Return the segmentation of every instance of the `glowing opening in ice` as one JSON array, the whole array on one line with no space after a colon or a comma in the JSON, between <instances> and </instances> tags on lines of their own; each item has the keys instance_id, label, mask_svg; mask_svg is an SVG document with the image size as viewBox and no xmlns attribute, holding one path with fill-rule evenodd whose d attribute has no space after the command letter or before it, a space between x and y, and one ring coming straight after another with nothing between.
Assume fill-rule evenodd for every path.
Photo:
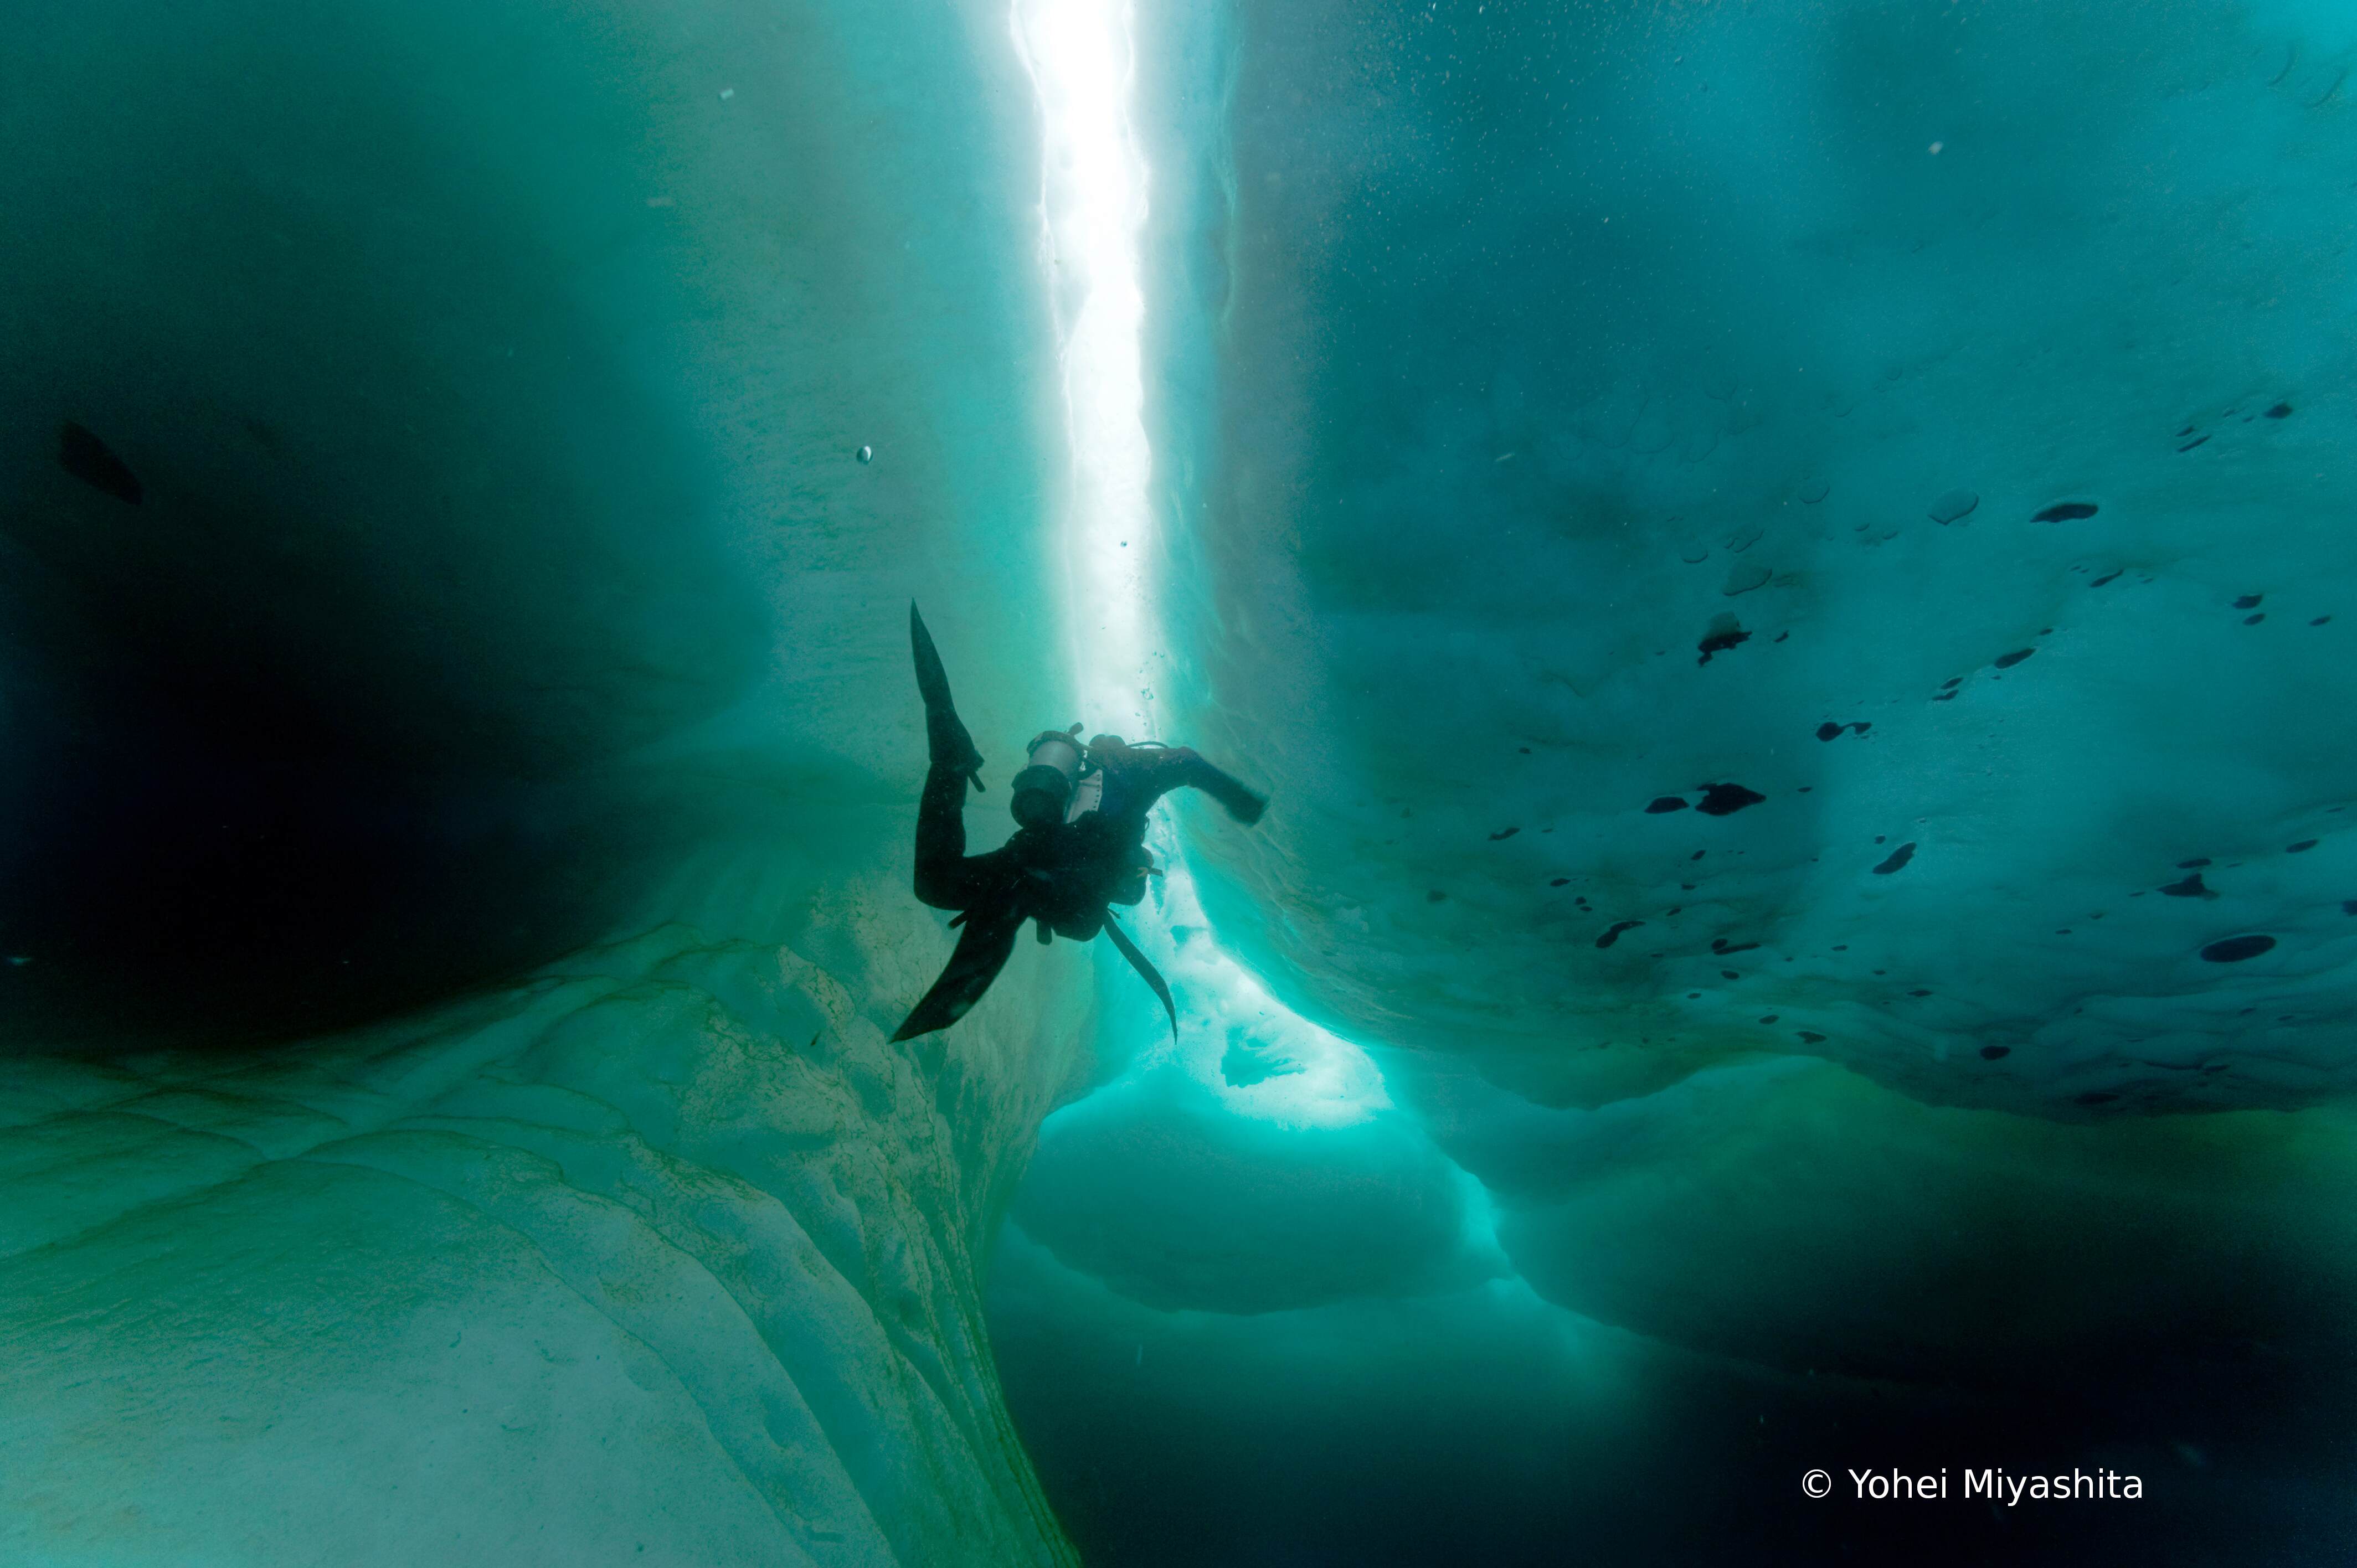
<instances>
[{"instance_id":1,"label":"glowing opening in ice","mask_svg":"<svg viewBox=\"0 0 2357 1568\"><path fill-rule=\"evenodd\" d=\"M1042 253L1057 316L1072 468L1069 516L1064 520L1065 619L1081 714L1090 733L1110 730L1135 739L1162 738L1167 694L1157 693L1154 672L1164 645L1157 571L1167 560L1146 489L1153 457L1144 425L1139 236L1146 215L1147 171L1128 118L1134 68L1130 6L1122 0L1015 0L1013 31L1040 103L1043 134ZM1359 1048L1287 1010L1211 940L1174 832L1157 827L1151 846L1167 870L1153 897L1129 918L1140 944L1165 971L1180 1003L1179 1060L1239 1113L1295 1125L1334 1125L1361 1120L1389 1104L1376 1067ZM1167 1060L1172 1049L1166 1036L1140 1055L1139 1071ZM1254 1070L1232 1074L1222 1065L1241 1060Z\"/></svg>"}]
</instances>

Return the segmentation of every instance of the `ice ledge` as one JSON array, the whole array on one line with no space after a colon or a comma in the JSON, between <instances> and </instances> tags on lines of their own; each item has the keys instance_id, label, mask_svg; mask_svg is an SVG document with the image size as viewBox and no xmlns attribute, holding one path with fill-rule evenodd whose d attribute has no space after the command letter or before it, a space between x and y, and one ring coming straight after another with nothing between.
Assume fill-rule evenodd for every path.
<instances>
[{"instance_id":1,"label":"ice ledge","mask_svg":"<svg viewBox=\"0 0 2357 1568\"><path fill-rule=\"evenodd\" d=\"M0 1155L13 1197L0 1229L0 1541L48 1562L558 1563L614 1555L649 1563L1071 1563L1006 1420L980 1319L980 1254L1041 1119L1080 1060L1084 987L1060 949L1001 985L1010 995L948 1039L894 1048L850 986L793 949L719 940L673 925L556 966L529 984L414 1020L268 1055L156 1058L128 1063L9 1062ZM882 976L921 964L938 940L911 913L890 943L860 950Z\"/></svg>"}]
</instances>

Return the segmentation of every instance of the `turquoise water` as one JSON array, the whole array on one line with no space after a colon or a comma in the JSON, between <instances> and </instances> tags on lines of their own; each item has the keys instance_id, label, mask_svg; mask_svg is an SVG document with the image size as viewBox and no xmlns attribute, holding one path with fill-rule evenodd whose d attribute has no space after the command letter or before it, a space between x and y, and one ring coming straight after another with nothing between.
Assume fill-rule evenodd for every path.
<instances>
[{"instance_id":1,"label":"turquoise water","mask_svg":"<svg viewBox=\"0 0 2357 1568\"><path fill-rule=\"evenodd\" d=\"M1338 4L839 5L745 0L350 8L112 0L19 6L6 26L0 364L0 1561L11 1563L2341 1563L2350 1545L2353 918L2350 334L2357 28L2315 4ZM1025 943L982 1007L944 1035L888 1042L953 940L907 888L924 745L902 628L921 603L987 765L968 831L995 844L1023 738L1072 721L1195 745L1274 798L1253 831L1180 797L1154 843L1169 867L1135 929L1178 993L1181 1032L1106 953ZM1968 1475L2135 1477L2135 1498L1991 1502ZM1948 1497L1868 1501L1853 1475L1949 1475Z\"/></svg>"}]
</instances>

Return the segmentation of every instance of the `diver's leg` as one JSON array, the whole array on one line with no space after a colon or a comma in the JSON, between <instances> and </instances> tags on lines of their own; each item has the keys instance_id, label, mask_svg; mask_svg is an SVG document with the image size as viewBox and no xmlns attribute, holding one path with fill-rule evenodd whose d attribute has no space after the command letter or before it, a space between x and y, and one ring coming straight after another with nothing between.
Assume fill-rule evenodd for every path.
<instances>
[{"instance_id":1,"label":"diver's leg","mask_svg":"<svg viewBox=\"0 0 2357 1568\"><path fill-rule=\"evenodd\" d=\"M964 868L965 832L962 815L967 774L938 759L929 769L921 797L915 834L915 893L920 901L934 908L954 909L967 907Z\"/></svg>"}]
</instances>

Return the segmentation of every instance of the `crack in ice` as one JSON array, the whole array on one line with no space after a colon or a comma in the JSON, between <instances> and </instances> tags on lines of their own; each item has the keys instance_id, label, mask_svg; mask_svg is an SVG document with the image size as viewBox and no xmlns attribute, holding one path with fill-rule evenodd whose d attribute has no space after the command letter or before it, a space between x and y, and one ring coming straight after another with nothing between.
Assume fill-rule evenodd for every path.
<instances>
[{"instance_id":1,"label":"crack in ice","mask_svg":"<svg viewBox=\"0 0 2357 1568\"><path fill-rule=\"evenodd\" d=\"M1148 172L1129 117L1135 59L1127 0L1015 0L1014 39L1038 91L1043 141L1042 259L1057 318L1071 467L1063 544L1066 638L1081 711L1135 739L1162 735L1171 704L1152 671L1167 638L1157 613L1163 585L1157 575L1172 562L1147 496L1153 453L1144 422L1143 293L1139 239L1147 211ZM1233 1112L1289 1125L1330 1126L1358 1122L1389 1106L1379 1071L1364 1051L1289 1010L1212 940L1175 829L1157 822L1149 841L1167 869L1152 898L1135 911L1133 929L1183 995L1179 1042L1144 1047L1137 1069L1177 1058ZM1238 1046L1278 1069L1245 1084L1230 1083L1220 1064Z\"/></svg>"}]
</instances>

